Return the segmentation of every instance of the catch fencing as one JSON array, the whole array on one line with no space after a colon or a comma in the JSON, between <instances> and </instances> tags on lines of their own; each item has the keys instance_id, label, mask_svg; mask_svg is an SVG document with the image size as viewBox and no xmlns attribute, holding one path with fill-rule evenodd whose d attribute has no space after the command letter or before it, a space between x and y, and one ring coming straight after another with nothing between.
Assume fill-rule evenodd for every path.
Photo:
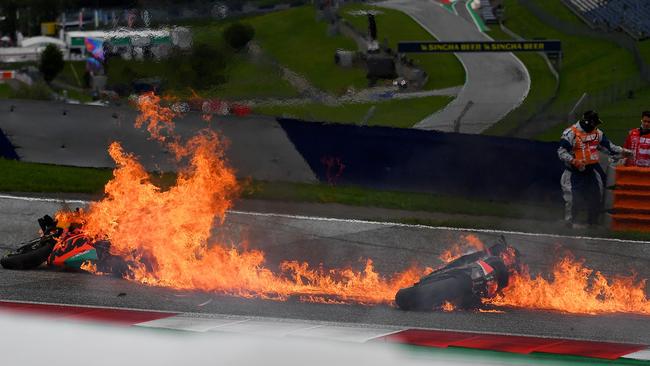
<instances>
[{"instance_id":1,"label":"catch fencing","mask_svg":"<svg viewBox=\"0 0 650 366\"><path fill-rule=\"evenodd\" d=\"M459 195L484 199L557 202L561 202L560 178L564 167L557 157L557 143L512 138L383 127L376 127L310 122L280 118L279 122L296 148L320 180L332 184L355 185L378 189L433 193L447 195Z\"/></svg>"}]
</instances>

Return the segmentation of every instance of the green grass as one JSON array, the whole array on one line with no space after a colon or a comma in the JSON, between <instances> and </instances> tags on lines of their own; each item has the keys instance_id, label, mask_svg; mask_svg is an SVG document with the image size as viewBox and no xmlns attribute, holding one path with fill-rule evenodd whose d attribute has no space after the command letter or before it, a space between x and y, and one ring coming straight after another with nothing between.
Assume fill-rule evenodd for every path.
<instances>
[{"instance_id":1,"label":"green grass","mask_svg":"<svg viewBox=\"0 0 650 366\"><path fill-rule=\"evenodd\" d=\"M567 35L558 31L543 23L529 12L515 0L505 0L506 12L506 26L523 37L530 39L536 38L557 39L562 40L564 53L560 74L560 86L557 98L548 111L550 116L558 119L558 125L540 136L543 140L557 140L566 123L560 119L565 117L572 105L579 99L583 92L588 92L593 95L603 91L616 84L620 84L638 77L639 74L632 54L612 43L587 37L576 37Z\"/></svg>"},{"instance_id":2,"label":"green grass","mask_svg":"<svg viewBox=\"0 0 650 366\"><path fill-rule=\"evenodd\" d=\"M4 83L0 83L0 98L6 99L10 97L12 93L12 89L11 88L8 84Z\"/></svg>"},{"instance_id":3,"label":"green grass","mask_svg":"<svg viewBox=\"0 0 650 366\"><path fill-rule=\"evenodd\" d=\"M268 97L283 98L296 97L300 94L285 80L281 76L277 68L272 65L261 63L256 63L241 55L236 55L231 60L226 70L226 75L227 81L223 84L215 88L206 91L206 96L217 96L227 98L264 98Z\"/></svg>"},{"instance_id":4,"label":"green grass","mask_svg":"<svg viewBox=\"0 0 650 366\"><path fill-rule=\"evenodd\" d=\"M517 230L521 229L498 219L503 218L541 220L552 224L562 215L562 208L558 205L547 205L494 201L420 193L375 190L356 186L335 186L319 184L256 181L244 180L242 184L242 198L290 202L335 203L353 206L386 208L413 211L467 215L467 218L460 217L444 220L423 219L418 217L394 219L405 223L435 226L444 226ZM0 158L0 191L9 192L58 192L102 194L104 186L112 176L112 169L83 168L14 161ZM610 232L605 230L597 234L618 238L634 240L650 240L650 234L644 233ZM151 174L152 182L163 189L170 187L175 181L176 177L173 173ZM376 218L385 220L394 218Z\"/></svg>"},{"instance_id":5,"label":"green grass","mask_svg":"<svg viewBox=\"0 0 650 366\"><path fill-rule=\"evenodd\" d=\"M645 62L645 63L650 65L650 40L647 39L643 41L637 42L637 46L642 57Z\"/></svg>"},{"instance_id":6,"label":"green grass","mask_svg":"<svg viewBox=\"0 0 650 366\"><path fill-rule=\"evenodd\" d=\"M134 79L168 75L167 74L166 64L150 60L137 61L135 60L124 60L120 58L113 58L108 62L107 73L107 84L112 85L119 84L130 85Z\"/></svg>"},{"instance_id":7,"label":"green grass","mask_svg":"<svg viewBox=\"0 0 650 366\"><path fill-rule=\"evenodd\" d=\"M21 83L19 87L15 90L11 90L10 94L10 98L20 99L43 100L50 100L52 97L52 89L46 83L42 82L37 82L30 86L26 84Z\"/></svg>"},{"instance_id":8,"label":"green grass","mask_svg":"<svg viewBox=\"0 0 650 366\"><path fill-rule=\"evenodd\" d=\"M339 14L357 29L363 32L367 32L367 18L363 16L354 16L349 14L350 11L375 9L383 12L376 16L378 31L378 40L383 41L387 37L389 45L393 50L397 50L397 43L401 41L435 41L436 39L406 14L395 10L358 4L350 4L342 7ZM461 85L465 83L465 73L461 63L453 54L410 54L409 56L423 69L429 74L429 80L425 86L427 90Z\"/></svg>"},{"instance_id":9,"label":"green grass","mask_svg":"<svg viewBox=\"0 0 650 366\"><path fill-rule=\"evenodd\" d=\"M103 191L103 186L112 176L111 170L107 169L101 169L70 167L24 162L20 162L12 160L0 159L0 191L41 192L64 192L87 193L99 193Z\"/></svg>"},{"instance_id":10,"label":"green grass","mask_svg":"<svg viewBox=\"0 0 650 366\"><path fill-rule=\"evenodd\" d=\"M85 72L85 61L66 61L63 69L56 79L66 84L78 87L83 87L83 76Z\"/></svg>"},{"instance_id":11,"label":"green grass","mask_svg":"<svg viewBox=\"0 0 650 366\"><path fill-rule=\"evenodd\" d=\"M249 198L298 202L337 203L358 206L370 206L419 211L458 213L472 215L491 215L503 217L517 217L531 212L531 205L461 198L421 193L382 191L353 186L332 186L324 184L314 184L255 181L244 183L243 198ZM61 166L0 159L0 191L25 192L68 192L97 194L103 192L103 187L113 175L111 169L101 169ZM161 176L153 175L153 181L164 189L170 186L175 180L174 174L165 174ZM534 210L541 218L552 219L555 214L552 210Z\"/></svg>"},{"instance_id":12,"label":"green grass","mask_svg":"<svg viewBox=\"0 0 650 366\"><path fill-rule=\"evenodd\" d=\"M5 70L18 70L24 67L32 66L37 67L38 67L38 62L32 61L25 61L23 62L0 62L0 69Z\"/></svg>"},{"instance_id":13,"label":"green grass","mask_svg":"<svg viewBox=\"0 0 650 366\"><path fill-rule=\"evenodd\" d=\"M600 117L605 122L600 127L605 133L611 141L617 144L622 145L627 137L629 130L640 126L641 112L645 110L650 110L648 103L650 99L650 87L636 92L633 99L627 99L617 103L604 107L599 110ZM558 134L555 139L559 140L560 135Z\"/></svg>"},{"instance_id":14,"label":"green grass","mask_svg":"<svg viewBox=\"0 0 650 366\"><path fill-rule=\"evenodd\" d=\"M586 24L574 13L565 5L563 4L561 0L545 0L536 2L536 5L543 9L548 13L553 15L556 18L562 21L573 24L586 26Z\"/></svg>"},{"instance_id":15,"label":"green grass","mask_svg":"<svg viewBox=\"0 0 650 366\"><path fill-rule=\"evenodd\" d=\"M534 211L537 218L547 220L554 220L561 216L561 208L549 208L545 206L540 206L506 202L490 201L475 199L419 193L392 191L383 191L354 186L333 186L321 184L288 183L280 182L255 182L245 191L245 197L269 200L328 203L339 203L352 206L377 207L415 211L438 212L472 215L483 215L516 218L529 215ZM539 209L531 210L531 206Z\"/></svg>"},{"instance_id":16,"label":"green grass","mask_svg":"<svg viewBox=\"0 0 650 366\"><path fill-rule=\"evenodd\" d=\"M556 87L556 81L545 60L540 54L521 52L516 55L524 64L529 73L531 80L531 85L530 90L526 98L522 104L497 123L493 125L483 133L489 135L506 135L522 123L534 116L539 112L540 106L548 102L555 95ZM496 40L511 40L510 36L497 27L493 27L487 34Z\"/></svg>"},{"instance_id":17,"label":"green grass","mask_svg":"<svg viewBox=\"0 0 650 366\"><path fill-rule=\"evenodd\" d=\"M92 101L92 97L88 94L86 93L71 89L67 89L69 98L78 100L82 102L83 103Z\"/></svg>"},{"instance_id":18,"label":"green grass","mask_svg":"<svg viewBox=\"0 0 650 366\"><path fill-rule=\"evenodd\" d=\"M248 23L256 27L255 41L260 41L260 36L264 37L265 33L260 34L257 23L262 16L244 18L230 19L219 21L204 21L188 23L193 35L194 43L211 44L223 51L226 62L226 68L224 72L225 82L206 89L197 91L202 97L243 98L281 98L298 97L298 92L289 83L282 78L277 67L268 63L254 61L244 53L234 53L228 48L221 34L226 26L236 20ZM168 67L164 62L112 60L109 71L109 84L128 84L132 79L137 78L159 76L169 79L171 85L167 88L168 92L180 97L186 97L192 94L188 85L183 86L183 80L175 80ZM281 22L282 18L276 18L275 22ZM320 36L325 39L325 32ZM316 40L311 39L307 44ZM333 54L328 59L333 59Z\"/></svg>"},{"instance_id":19,"label":"green grass","mask_svg":"<svg viewBox=\"0 0 650 366\"><path fill-rule=\"evenodd\" d=\"M92 97L88 93L74 89L61 89L57 88L56 90L59 94L63 95L63 90L66 90L67 92L68 99L78 100L82 103L90 102L92 101Z\"/></svg>"},{"instance_id":20,"label":"green grass","mask_svg":"<svg viewBox=\"0 0 650 366\"><path fill-rule=\"evenodd\" d=\"M352 40L341 35L327 36L327 24L323 21L317 22L314 6L303 6L279 12L275 12L247 19L246 21L255 27L255 39L263 48L267 52L282 64L306 78L317 88L336 94L342 94L351 86L357 89L366 87L368 83L363 68L341 68L334 63L335 51L340 48L353 50L357 49L356 43Z\"/></svg>"},{"instance_id":21,"label":"green grass","mask_svg":"<svg viewBox=\"0 0 650 366\"><path fill-rule=\"evenodd\" d=\"M346 104L339 106L329 106L311 103L300 105L259 107L254 109L254 113L276 116L282 116L306 120L345 123L360 123L364 118L372 106L377 107L368 122L368 125L386 126L408 128L431 114L447 105L454 98L442 96L429 97L400 100L396 99L374 103L364 103Z\"/></svg>"}]
</instances>

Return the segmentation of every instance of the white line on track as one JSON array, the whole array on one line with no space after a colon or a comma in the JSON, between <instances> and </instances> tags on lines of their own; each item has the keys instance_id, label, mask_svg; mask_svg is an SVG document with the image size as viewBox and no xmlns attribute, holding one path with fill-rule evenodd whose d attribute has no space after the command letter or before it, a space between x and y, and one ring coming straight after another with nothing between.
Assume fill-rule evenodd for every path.
<instances>
[{"instance_id":1,"label":"white line on track","mask_svg":"<svg viewBox=\"0 0 650 366\"><path fill-rule=\"evenodd\" d=\"M8 195L0 195L0 199L10 199L26 201L45 202L60 203L64 202L71 203L87 204L92 201L77 200L59 199L54 198L32 197L28 197Z\"/></svg>"},{"instance_id":2,"label":"white line on track","mask_svg":"<svg viewBox=\"0 0 650 366\"><path fill-rule=\"evenodd\" d=\"M561 238L572 239L605 241L623 243L646 244L650 244L650 241L630 240L611 238L550 234L526 232L502 230L468 228L440 226L432 226L391 222L375 221L356 219L346 219L326 217L298 215L274 213L253 212L234 210L227 211L232 214L265 217L272 217L302 220L333 222L340 222L366 224L386 226L417 228L436 230L442 230L464 232L470 232L496 234L506 234L527 236L534 237ZM27 197L8 195L0 195L0 199L8 199L37 202L50 202L59 203L64 202L69 203L88 204L92 201L59 199L35 197Z\"/></svg>"}]
</instances>

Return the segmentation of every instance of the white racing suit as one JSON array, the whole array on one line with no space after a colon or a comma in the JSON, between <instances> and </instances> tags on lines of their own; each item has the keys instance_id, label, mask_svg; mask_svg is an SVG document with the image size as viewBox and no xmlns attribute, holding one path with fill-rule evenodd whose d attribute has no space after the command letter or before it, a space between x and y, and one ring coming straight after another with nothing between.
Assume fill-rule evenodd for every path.
<instances>
[{"instance_id":1,"label":"white racing suit","mask_svg":"<svg viewBox=\"0 0 650 366\"><path fill-rule=\"evenodd\" d=\"M580 123L576 123L563 132L557 152L560 160L564 162L566 167L561 179L561 184L565 206L565 221L568 225L575 223L577 214L582 210L587 209L587 223L591 225L597 224L602 207L605 173L598 162L599 158L598 150L606 149L612 154L620 154L627 150L610 142L601 130L597 129L588 133L581 128ZM577 159L586 163L583 170L578 169L574 164Z\"/></svg>"}]
</instances>

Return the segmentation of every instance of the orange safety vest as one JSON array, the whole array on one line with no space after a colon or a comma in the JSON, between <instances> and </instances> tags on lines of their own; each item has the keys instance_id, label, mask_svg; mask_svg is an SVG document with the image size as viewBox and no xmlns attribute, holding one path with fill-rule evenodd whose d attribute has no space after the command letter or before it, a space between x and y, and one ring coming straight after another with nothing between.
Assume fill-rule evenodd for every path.
<instances>
[{"instance_id":1,"label":"orange safety vest","mask_svg":"<svg viewBox=\"0 0 650 366\"><path fill-rule=\"evenodd\" d=\"M575 135L575 142L573 148L574 158L579 161L581 161L586 165L594 164L599 162L599 154L598 147L600 143L599 138L598 130L596 129L590 133L580 130L575 126L571 127Z\"/></svg>"},{"instance_id":2,"label":"orange safety vest","mask_svg":"<svg viewBox=\"0 0 650 366\"><path fill-rule=\"evenodd\" d=\"M630 146L629 147L633 152L633 157L629 158L626 165L644 167L650 167L650 135L640 136L640 130L637 128L631 131L629 137Z\"/></svg>"}]
</instances>

